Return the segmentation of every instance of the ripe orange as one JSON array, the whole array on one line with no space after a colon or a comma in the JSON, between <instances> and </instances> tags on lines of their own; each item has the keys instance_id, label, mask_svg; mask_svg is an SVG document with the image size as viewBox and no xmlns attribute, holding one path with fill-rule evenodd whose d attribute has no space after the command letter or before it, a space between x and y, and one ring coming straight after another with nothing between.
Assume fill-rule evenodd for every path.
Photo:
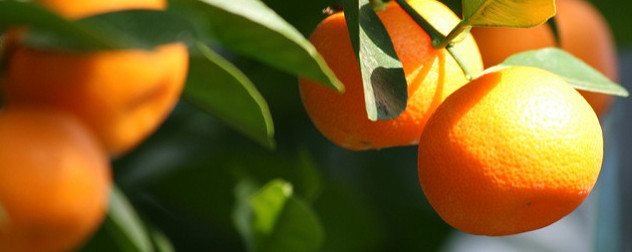
<instances>
[{"instance_id":1,"label":"ripe orange","mask_svg":"<svg viewBox=\"0 0 632 252\"><path fill-rule=\"evenodd\" d=\"M55 107L75 113L93 129L108 152L114 155L122 154L136 146L159 126L171 111L180 97L186 77L188 66L188 49L183 43L174 43L160 46L151 51L139 50L123 50L76 53L57 51L47 51L21 46L10 46L7 53L5 74L2 89L6 102L12 104L35 104ZM139 7L156 8L164 5L164 1L157 0L151 1L141 0L139 1L85 1L80 3L76 1L39 1L48 6L53 6L56 11L72 13L67 15L75 17L85 14L92 14L98 10L108 10ZM81 9L74 4L82 6L90 3L91 8ZM80 13L79 9L87 11Z\"/></svg>"},{"instance_id":2,"label":"ripe orange","mask_svg":"<svg viewBox=\"0 0 632 252\"><path fill-rule=\"evenodd\" d=\"M561 41L561 48L581 59L614 81L618 81L618 66L616 54L616 47L607 23L598 11L585 0L556 0L557 13L555 20ZM496 27L474 27L471 31L477 42L486 67L497 65L510 55L529 50L555 46L555 40L551 28L546 24L527 29ZM581 94L586 98L598 115L604 115L612 101L613 97L609 95L580 90Z\"/></svg>"},{"instance_id":3,"label":"ripe orange","mask_svg":"<svg viewBox=\"0 0 632 252\"><path fill-rule=\"evenodd\" d=\"M544 70L531 67L513 67L490 73L474 80L448 97L430 119L420 139L418 165L420 183L429 202L441 217L450 225L465 232L482 235L510 235L544 227L560 219L575 209L590 192L599 174L603 155L603 139L599 121L589 105L582 96L561 78Z\"/></svg>"},{"instance_id":4,"label":"ripe orange","mask_svg":"<svg viewBox=\"0 0 632 252\"><path fill-rule=\"evenodd\" d=\"M345 94L339 94L308 79L299 78L301 97L307 112L318 129L329 139L340 146L353 150L360 150L417 144L423 128L429 116L448 95L466 83L467 79L455 61L445 49L436 50L432 48L430 38L401 8L398 4L392 1L385 10L378 13L392 40L397 54L402 63L408 84L408 107L398 118L385 121L370 121L367 117L360 71L351 44L343 12L331 15L319 24L310 37L311 41L330 67L345 86ZM440 31L446 34L459 22L459 18L448 8L439 2L432 0L412 0L407 2ZM482 71L482 63L476 44L469 34L464 41L456 45L456 49L475 74Z\"/></svg>"},{"instance_id":5,"label":"ripe orange","mask_svg":"<svg viewBox=\"0 0 632 252\"><path fill-rule=\"evenodd\" d=\"M188 51L184 44L177 43L160 46L153 51L133 50L107 51L77 54L53 51L43 51L22 47L16 49L10 54L3 89L6 102L12 104L35 104L55 107L73 112L86 122L96 133L107 150L113 154L120 154L132 148L154 131L164 120L179 98L185 81L188 63Z\"/></svg>"},{"instance_id":6,"label":"ripe orange","mask_svg":"<svg viewBox=\"0 0 632 252\"><path fill-rule=\"evenodd\" d=\"M79 120L67 113L41 108L7 107L0 111L0 174L0 251L67 251L77 246L94 232L105 216L111 182L109 162L107 155L101 148L91 132Z\"/></svg>"}]
</instances>

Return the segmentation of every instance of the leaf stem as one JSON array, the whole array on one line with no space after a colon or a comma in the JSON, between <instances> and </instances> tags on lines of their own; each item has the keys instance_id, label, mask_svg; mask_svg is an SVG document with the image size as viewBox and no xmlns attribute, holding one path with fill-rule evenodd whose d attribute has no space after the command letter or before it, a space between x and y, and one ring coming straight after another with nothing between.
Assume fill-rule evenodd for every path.
<instances>
[{"instance_id":1,"label":"leaf stem","mask_svg":"<svg viewBox=\"0 0 632 252\"><path fill-rule=\"evenodd\" d=\"M438 48L433 45L441 41L445 40L445 36L437 30L429 23L418 13L404 0L395 0L400 6L415 22L419 24L426 33L430 36L432 42L433 48Z\"/></svg>"},{"instance_id":2,"label":"leaf stem","mask_svg":"<svg viewBox=\"0 0 632 252\"><path fill-rule=\"evenodd\" d=\"M464 31L468 29L469 25L467 24L468 22L464 20L462 20L451 30L449 34L440 41L436 43L434 40L432 46L437 49L439 48L443 48L449 46L452 42L452 41L461 35Z\"/></svg>"},{"instance_id":3,"label":"leaf stem","mask_svg":"<svg viewBox=\"0 0 632 252\"><path fill-rule=\"evenodd\" d=\"M473 78L473 76L471 72L468 67L455 50L454 52L454 48L452 44L448 44L446 47L446 49L455 60L465 75L468 80L472 80Z\"/></svg>"}]
</instances>

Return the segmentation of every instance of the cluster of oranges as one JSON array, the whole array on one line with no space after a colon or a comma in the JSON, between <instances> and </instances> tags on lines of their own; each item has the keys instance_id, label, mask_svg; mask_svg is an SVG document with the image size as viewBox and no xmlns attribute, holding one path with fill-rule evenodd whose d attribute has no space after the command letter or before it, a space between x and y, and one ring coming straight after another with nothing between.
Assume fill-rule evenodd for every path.
<instances>
[{"instance_id":1,"label":"cluster of oranges","mask_svg":"<svg viewBox=\"0 0 632 252\"><path fill-rule=\"evenodd\" d=\"M385 121L370 121L365 111L361 75L349 38L343 13L333 14L320 23L309 38L345 86L347 92L339 94L307 79L299 78L300 91L305 108L317 128L332 142L351 150L377 149L396 146L419 145L418 172L421 186L427 199L440 216L452 226L468 233L486 235L510 235L544 227L560 219L575 209L591 191L600 171L603 153L603 137L597 114L604 114L611 100L611 96L577 91L555 74L533 67L511 67L487 73L469 82L451 56L443 49L433 49L428 35L392 0L378 15L392 39L395 50L402 63L408 84L408 107L398 118ZM596 10L583 0L558 0L556 22L560 37L560 47L575 55L613 79L617 78L615 50L606 23ZM462 41L453 47L475 74L487 67L495 65L514 53L556 45L551 28L545 24L531 29L507 28L476 28ZM436 0L408 0L409 4L440 32L447 34L460 20L451 10ZM582 38L586 34L592 34L590 39Z\"/></svg>"},{"instance_id":2,"label":"cluster of oranges","mask_svg":"<svg viewBox=\"0 0 632 252\"><path fill-rule=\"evenodd\" d=\"M89 52L76 52L43 50L20 44L22 33L19 29L6 33L3 48L4 67L0 81L4 106L0 112L0 202L0 251L66 251L78 246L95 231L105 216L112 182L111 175L110 158L122 155L135 147L159 126L174 107L182 91L188 68L188 51L186 45L179 43L162 45L150 51L133 49ZM69 19L75 19L107 12L128 9L145 9L164 10L167 4L165 0L39 0L35 2Z\"/></svg>"}]
</instances>

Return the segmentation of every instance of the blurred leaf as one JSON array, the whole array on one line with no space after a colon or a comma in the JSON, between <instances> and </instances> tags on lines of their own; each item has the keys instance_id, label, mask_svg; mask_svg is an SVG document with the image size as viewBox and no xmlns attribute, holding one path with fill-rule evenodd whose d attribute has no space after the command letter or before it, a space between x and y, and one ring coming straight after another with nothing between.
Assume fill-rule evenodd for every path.
<instances>
[{"instance_id":1,"label":"blurred leaf","mask_svg":"<svg viewBox=\"0 0 632 252\"><path fill-rule=\"evenodd\" d=\"M154 251L150 238L142 222L133 207L121 191L114 185L111 192L110 202L108 216L105 223L105 228L115 239L121 251L127 251L132 252L139 251L146 252Z\"/></svg>"},{"instance_id":2,"label":"blurred leaf","mask_svg":"<svg viewBox=\"0 0 632 252\"><path fill-rule=\"evenodd\" d=\"M558 48L546 48L542 49L529 51L513 55L508 58L502 63L483 72L482 74L502 68L514 66L531 66L540 68L556 74L563 78L573 86L578 89L626 97L629 95L628 91L620 85L613 82L601 73L574 56Z\"/></svg>"},{"instance_id":3,"label":"blurred leaf","mask_svg":"<svg viewBox=\"0 0 632 252\"><path fill-rule=\"evenodd\" d=\"M398 58L390 38L383 24L373 9L368 0L344 0L345 17L352 44L360 66L363 81L365 102L368 118L373 121L378 120L388 120L398 117L406 108L408 95L407 90L407 84L402 65Z\"/></svg>"},{"instance_id":4,"label":"blurred leaf","mask_svg":"<svg viewBox=\"0 0 632 252\"><path fill-rule=\"evenodd\" d=\"M191 55L189 73L183 96L187 101L253 139L262 145L271 149L275 148L274 137L274 129L271 115L267 103L250 80L236 67L206 46L198 43Z\"/></svg>"},{"instance_id":5,"label":"blurred leaf","mask_svg":"<svg viewBox=\"0 0 632 252\"><path fill-rule=\"evenodd\" d=\"M156 228L152 227L150 229L149 227L150 235L150 236L153 242L155 249L156 252L175 252L175 249L171 243L171 242L167 236L161 231Z\"/></svg>"},{"instance_id":6,"label":"blurred leaf","mask_svg":"<svg viewBox=\"0 0 632 252\"><path fill-rule=\"evenodd\" d=\"M130 10L106 13L74 21L67 20L35 4L15 1L1 1L0 6L0 26L3 30L13 26L25 25L30 28L22 41L32 47L48 49L79 50L94 50L136 48L151 49L158 45L180 41L184 41L191 44L196 37L195 27L187 20L169 12L149 10Z\"/></svg>"},{"instance_id":7,"label":"blurred leaf","mask_svg":"<svg viewBox=\"0 0 632 252\"><path fill-rule=\"evenodd\" d=\"M234 221L240 232L253 251L310 251L315 250L323 243L323 230L312 209L304 203L293 196L292 185L282 180L275 180L270 182L254 194L247 194L252 188L252 183L244 182L238 184L237 191L238 200L236 210L233 217Z\"/></svg>"},{"instance_id":8,"label":"blurred leaf","mask_svg":"<svg viewBox=\"0 0 632 252\"><path fill-rule=\"evenodd\" d=\"M0 32L4 32L5 30L14 26L20 26L25 25L34 29L38 29L51 31L60 37L64 37L68 41L72 41L73 47L87 49L112 49L118 46L117 41L114 41L112 37L107 36L78 23L67 20L59 16L36 4L30 2L14 1L0 1Z\"/></svg>"},{"instance_id":9,"label":"blurred leaf","mask_svg":"<svg viewBox=\"0 0 632 252\"><path fill-rule=\"evenodd\" d=\"M110 12L77 20L76 24L108 38L115 43L117 49L132 48L137 48L150 49L163 44L172 43L182 41L190 45L197 39L195 27L186 19L169 12L150 10L123 10L125 11ZM28 45L39 48L72 50L83 49L81 44L77 44L76 41L61 34L57 30L39 29L35 29L30 31L24 41Z\"/></svg>"},{"instance_id":10,"label":"blurred leaf","mask_svg":"<svg viewBox=\"0 0 632 252\"><path fill-rule=\"evenodd\" d=\"M476 26L496 26L519 27L531 27L536 26L545 22L550 18L554 16L556 12L555 5L555 0L531 0L527 1L523 0L462 0L463 16L463 20L467 25Z\"/></svg>"},{"instance_id":11,"label":"blurred leaf","mask_svg":"<svg viewBox=\"0 0 632 252\"><path fill-rule=\"evenodd\" d=\"M215 38L223 45L235 51L292 74L304 76L341 92L344 88L333 72L329 69L324 60L309 41L299 32L269 8L261 0L181 0L180 2L187 4L191 11L200 11L204 20L198 21L205 23L211 30Z\"/></svg>"}]
</instances>

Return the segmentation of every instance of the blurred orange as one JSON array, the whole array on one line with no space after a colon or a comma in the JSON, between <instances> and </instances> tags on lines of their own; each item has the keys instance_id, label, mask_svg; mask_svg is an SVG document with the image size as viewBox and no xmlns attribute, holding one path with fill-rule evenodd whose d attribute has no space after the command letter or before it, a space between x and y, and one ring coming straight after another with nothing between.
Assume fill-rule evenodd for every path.
<instances>
[{"instance_id":1,"label":"blurred orange","mask_svg":"<svg viewBox=\"0 0 632 252\"><path fill-rule=\"evenodd\" d=\"M9 251L22 252L67 251L76 247L89 237L101 223L106 213L111 182L109 159L93 135L85 125L70 114L50 109L14 107L9 106L0 111L0 178L0 251Z\"/></svg>"}]
</instances>

